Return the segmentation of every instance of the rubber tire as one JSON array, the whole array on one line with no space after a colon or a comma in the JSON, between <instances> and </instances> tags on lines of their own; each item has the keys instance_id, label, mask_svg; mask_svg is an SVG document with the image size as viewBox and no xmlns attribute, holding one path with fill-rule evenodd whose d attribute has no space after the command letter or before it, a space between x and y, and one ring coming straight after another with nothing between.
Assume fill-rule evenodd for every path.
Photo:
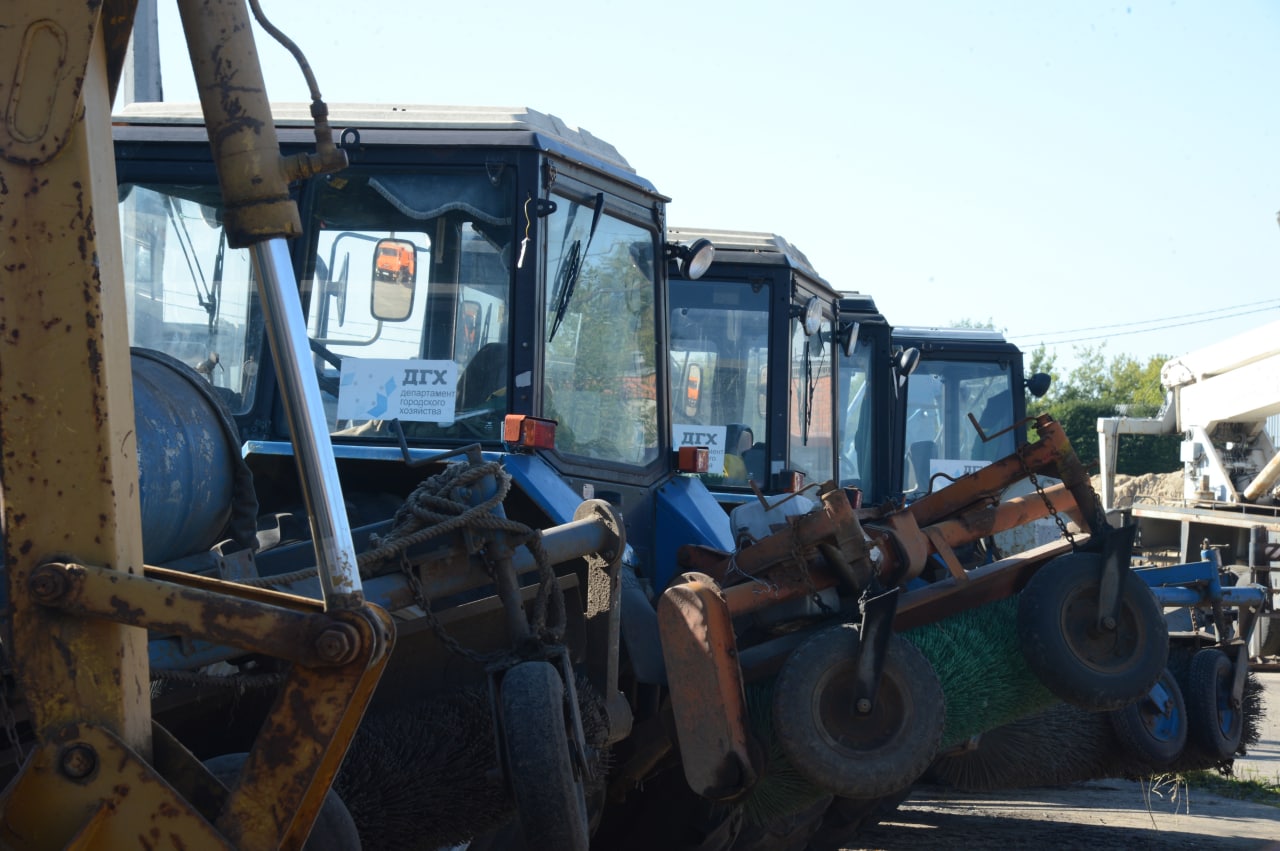
<instances>
[{"instance_id":1,"label":"rubber tire","mask_svg":"<svg viewBox=\"0 0 1280 851\"><path fill-rule=\"evenodd\" d=\"M522 662L507 671L501 681L501 717L508 775L527 848L551 851L586 851L589 843L589 823L583 783L575 774L570 754L565 719L564 685L557 670L548 661Z\"/></svg>"},{"instance_id":2,"label":"rubber tire","mask_svg":"<svg viewBox=\"0 0 1280 851\"><path fill-rule=\"evenodd\" d=\"M897 634L891 634L873 712L869 718L852 717L852 659L861 639L857 625L845 624L817 632L791 654L783 665L774 686L773 725L782 750L795 769L820 788L845 798L879 798L909 787L927 769L939 750L945 721L945 701L941 685L925 655ZM847 723L838 729L830 725L831 720L843 720Z\"/></svg>"},{"instance_id":3,"label":"rubber tire","mask_svg":"<svg viewBox=\"0 0 1280 851\"><path fill-rule=\"evenodd\" d=\"M1232 708L1229 704L1234 675L1232 662L1226 654L1215 648L1206 648L1199 651L1192 657L1188 674L1186 699L1190 738L1212 756L1223 760L1232 759L1242 743L1244 714L1242 709Z\"/></svg>"},{"instance_id":4,"label":"rubber tire","mask_svg":"<svg viewBox=\"0 0 1280 851\"><path fill-rule=\"evenodd\" d=\"M1120 743L1132 754L1145 762L1158 767L1166 766L1177 760L1186 745L1189 725L1186 706L1182 692L1174 675L1166 668L1146 695L1131 704L1108 713L1108 719Z\"/></svg>"},{"instance_id":5,"label":"rubber tire","mask_svg":"<svg viewBox=\"0 0 1280 851\"><path fill-rule=\"evenodd\" d=\"M1048 689L1068 703L1093 711L1116 710L1146 695L1168 663L1168 630L1160 607L1146 584L1130 570L1123 571L1120 587L1120 616L1114 638L1095 629L1103 559L1096 553L1075 552L1054 559L1035 573L1020 595L1017 630L1027 665Z\"/></svg>"},{"instance_id":6,"label":"rubber tire","mask_svg":"<svg viewBox=\"0 0 1280 851\"><path fill-rule=\"evenodd\" d=\"M329 789L302 851L359 851L362 845L354 819L343 801L333 789ZM247 757L248 753L233 753L217 756L204 762L212 775L226 786L236 783Z\"/></svg>"}]
</instances>

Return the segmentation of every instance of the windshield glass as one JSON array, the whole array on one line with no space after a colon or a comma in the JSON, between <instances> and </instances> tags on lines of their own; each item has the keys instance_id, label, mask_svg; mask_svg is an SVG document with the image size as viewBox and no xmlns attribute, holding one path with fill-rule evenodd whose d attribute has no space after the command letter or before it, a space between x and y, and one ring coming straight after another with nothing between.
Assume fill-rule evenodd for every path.
<instances>
[{"instance_id":1,"label":"windshield glass","mask_svg":"<svg viewBox=\"0 0 1280 851\"><path fill-rule=\"evenodd\" d=\"M506 169L494 179L482 169L472 171L380 173L343 173L320 182L310 213L315 238L303 288L308 307L308 332L331 431L348 435L389 434L388 420L399 419L408 438L498 439L507 409L508 331L512 268L512 170Z\"/></svg>"},{"instance_id":2,"label":"windshield glass","mask_svg":"<svg viewBox=\"0 0 1280 851\"><path fill-rule=\"evenodd\" d=\"M872 356L874 343L869 339L859 336L849 357L841 356L839 375L840 398L838 412L842 420L840 466L840 486L866 488L874 479L876 458L872 450L873 412L871 377ZM856 325L852 332L858 335L859 329Z\"/></svg>"},{"instance_id":3,"label":"windshield glass","mask_svg":"<svg viewBox=\"0 0 1280 851\"><path fill-rule=\"evenodd\" d=\"M806 482L826 482L834 477L833 391L832 364L832 319L824 313L819 331L811 335L805 336L802 321L793 322L791 345L789 456L790 470L804 473Z\"/></svg>"},{"instance_id":4,"label":"windshield glass","mask_svg":"<svg viewBox=\"0 0 1280 851\"><path fill-rule=\"evenodd\" d=\"M996 362L932 360L925 358L908 379L904 492L919 495L928 491L931 476L934 490L944 486L954 478L973 471L1015 451L1015 438L1012 430L984 444L968 418L971 413L988 436L1013 425L1013 407L1009 364Z\"/></svg>"},{"instance_id":5,"label":"windshield glass","mask_svg":"<svg viewBox=\"0 0 1280 851\"><path fill-rule=\"evenodd\" d=\"M657 459L659 450L656 361L658 353L655 316L655 232L611 215L599 195L585 203L558 197L555 211L545 219L546 281L543 410L546 417L557 420L556 446L564 454L629 465L645 465Z\"/></svg>"},{"instance_id":6,"label":"windshield glass","mask_svg":"<svg viewBox=\"0 0 1280 851\"><path fill-rule=\"evenodd\" d=\"M258 317L249 310L256 296L248 250L228 248L221 222L221 197L217 185L122 184L118 191L130 345L162 351L192 366L212 384L234 413L243 413L251 403L262 330Z\"/></svg>"},{"instance_id":7,"label":"windshield glass","mask_svg":"<svg viewBox=\"0 0 1280 851\"><path fill-rule=\"evenodd\" d=\"M701 476L709 485L747 489L750 480L766 488L766 459L768 380L767 366L769 289L742 281L703 279L696 281L675 280L671 286L671 393L673 445L706 446L711 450L709 472Z\"/></svg>"}]
</instances>

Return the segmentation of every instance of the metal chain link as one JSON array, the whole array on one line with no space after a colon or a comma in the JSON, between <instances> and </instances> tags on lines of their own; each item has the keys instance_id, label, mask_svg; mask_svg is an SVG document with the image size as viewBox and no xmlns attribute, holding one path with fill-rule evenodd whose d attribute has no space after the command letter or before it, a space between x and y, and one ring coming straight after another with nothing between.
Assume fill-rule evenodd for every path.
<instances>
[{"instance_id":1,"label":"metal chain link","mask_svg":"<svg viewBox=\"0 0 1280 851\"><path fill-rule=\"evenodd\" d=\"M1043 501L1051 517L1058 527L1062 536L1074 549L1076 545L1073 533L1069 529L1066 523L1046 493L1038 478L1027 463L1023 451L1019 450L1016 453L1022 469Z\"/></svg>"}]
</instances>

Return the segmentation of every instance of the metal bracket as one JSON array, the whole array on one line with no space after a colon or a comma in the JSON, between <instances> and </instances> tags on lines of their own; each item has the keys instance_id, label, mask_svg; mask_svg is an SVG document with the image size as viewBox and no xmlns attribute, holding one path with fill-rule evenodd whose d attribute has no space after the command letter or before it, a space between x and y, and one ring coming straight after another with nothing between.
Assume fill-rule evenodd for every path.
<instances>
[{"instance_id":1,"label":"metal bracket","mask_svg":"<svg viewBox=\"0 0 1280 851\"><path fill-rule=\"evenodd\" d=\"M897 606L899 588L894 588L875 597L867 597L859 603L862 613L858 646L854 660L854 682L852 711L854 715L865 715L871 712L874 706Z\"/></svg>"}]
</instances>

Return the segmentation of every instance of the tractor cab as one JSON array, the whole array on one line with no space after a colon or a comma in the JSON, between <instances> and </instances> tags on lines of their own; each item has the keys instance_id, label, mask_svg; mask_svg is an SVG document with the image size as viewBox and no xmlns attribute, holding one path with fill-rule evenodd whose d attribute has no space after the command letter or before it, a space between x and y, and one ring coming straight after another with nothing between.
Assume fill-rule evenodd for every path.
<instances>
[{"instance_id":1,"label":"tractor cab","mask_svg":"<svg viewBox=\"0 0 1280 851\"><path fill-rule=\"evenodd\" d=\"M704 445L711 449L709 469L700 476L727 508L756 500L753 487L765 494L790 493L837 478L837 366L850 329L836 319L836 294L800 251L780 236L761 233L673 228L668 231L668 241L690 243L707 238L717 249L708 273L694 282L672 277L670 304L670 356L673 441L678 445Z\"/></svg>"},{"instance_id":2,"label":"tractor cab","mask_svg":"<svg viewBox=\"0 0 1280 851\"><path fill-rule=\"evenodd\" d=\"M1042 396L1047 388L1047 376L1024 379L1022 352L997 331L981 329L933 328L900 326L893 329L892 342L898 350L916 349L920 353L918 363L906 381L905 393L899 400L898 415L904 426L894 432L899 443L893 453L901 462L901 491L908 501L945 486L952 480L1010 454L1027 439L1023 425L1027 415L1027 392Z\"/></svg>"}]
</instances>

